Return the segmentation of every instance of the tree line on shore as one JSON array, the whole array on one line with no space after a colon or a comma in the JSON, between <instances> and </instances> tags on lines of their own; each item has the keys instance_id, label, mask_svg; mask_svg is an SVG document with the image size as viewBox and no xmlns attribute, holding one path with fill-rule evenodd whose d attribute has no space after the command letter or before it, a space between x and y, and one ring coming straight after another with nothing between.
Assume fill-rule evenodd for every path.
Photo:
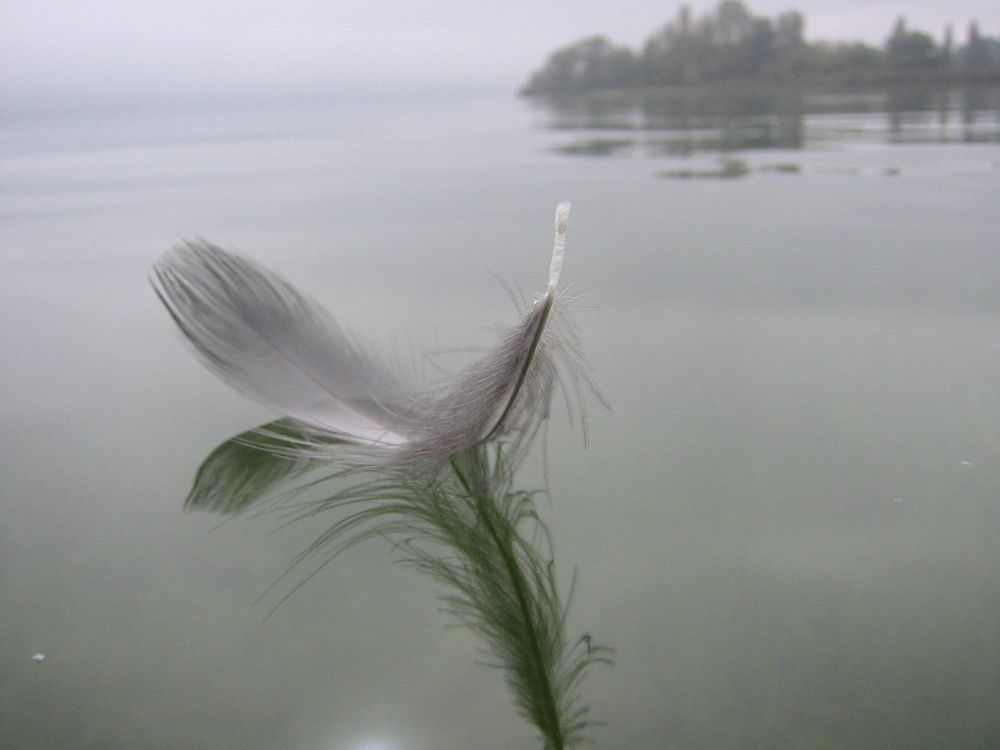
<instances>
[{"instance_id":1,"label":"tree line on shore","mask_svg":"<svg viewBox=\"0 0 1000 750\"><path fill-rule=\"evenodd\" d=\"M615 44L603 36L589 36L551 54L545 65L532 75L522 90L523 95L585 92L593 89L702 85L742 81L805 81L859 83L871 81L972 80L1000 82L1000 39L982 35L976 21L970 21L964 42L956 43L950 23L939 41L926 32L910 29L900 16L881 48L861 42L806 41L804 33L807 19L797 10L786 11L773 18L755 15L741 0L723 0L713 10L695 19L688 4L681 7L675 18L648 39L640 52Z\"/></svg>"}]
</instances>

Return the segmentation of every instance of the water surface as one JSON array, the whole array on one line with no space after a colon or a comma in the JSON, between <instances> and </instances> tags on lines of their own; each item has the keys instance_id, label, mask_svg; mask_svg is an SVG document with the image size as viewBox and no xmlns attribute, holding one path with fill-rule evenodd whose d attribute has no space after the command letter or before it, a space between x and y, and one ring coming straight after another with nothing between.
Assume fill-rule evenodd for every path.
<instances>
[{"instance_id":1,"label":"water surface","mask_svg":"<svg viewBox=\"0 0 1000 750\"><path fill-rule=\"evenodd\" d=\"M578 571L570 626L618 649L614 668L594 671L583 690L602 726L594 734L597 748L987 747L1000 730L1000 296L997 208L1000 188L997 91L875 92L532 102L492 96L380 102L343 101L299 109L96 115L4 123L0 131L0 515L0 730L8 747L398 750L533 747L532 731L512 712L499 674L476 665L476 643L435 609L438 588L395 565L387 547L371 544L343 556L263 623L277 593L254 602L323 526L318 521L281 530L267 517L229 522L180 510L194 470L215 444L272 416L218 384L184 349L145 280L150 262L180 237L203 236L280 269L354 329L400 351L434 351L436 364L459 366L517 314L491 271L530 294L544 289L554 205L568 197L574 204L564 278L577 293L583 344L614 413L591 408L590 445L559 414L547 440L551 502L541 501L565 581ZM542 481L537 460L522 479L526 487Z\"/></svg>"}]
</instances>

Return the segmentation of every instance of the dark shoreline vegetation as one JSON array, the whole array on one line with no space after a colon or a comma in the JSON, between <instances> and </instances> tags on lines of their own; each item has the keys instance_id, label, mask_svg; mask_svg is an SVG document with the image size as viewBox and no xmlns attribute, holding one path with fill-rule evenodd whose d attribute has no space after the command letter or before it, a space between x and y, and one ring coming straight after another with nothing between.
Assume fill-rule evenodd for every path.
<instances>
[{"instance_id":1,"label":"dark shoreline vegetation","mask_svg":"<svg viewBox=\"0 0 1000 750\"><path fill-rule=\"evenodd\" d=\"M520 93L527 96L575 94L604 90L749 84L843 85L1000 83L1000 39L981 35L977 21L970 21L964 42L956 43L952 26L946 26L940 42L926 32L909 29L902 15L896 22L881 49L861 42L806 41L805 36L806 18L796 10L785 11L773 19L756 15L739 0L722 0L715 9L695 19L689 6L681 6L675 19L653 34L638 53L598 35L587 37L552 53L543 67L532 75Z\"/></svg>"}]
</instances>

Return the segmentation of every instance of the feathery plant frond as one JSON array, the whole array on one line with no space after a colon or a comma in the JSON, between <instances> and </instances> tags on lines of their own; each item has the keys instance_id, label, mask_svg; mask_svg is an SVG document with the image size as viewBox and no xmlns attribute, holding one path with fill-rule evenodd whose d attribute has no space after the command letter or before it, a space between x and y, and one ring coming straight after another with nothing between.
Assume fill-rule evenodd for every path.
<instances>
[{"instance_id":1,"label":"feathery plant frond","mask_svg":"<svg viewBox=\"0 0 1000 750\"><path fill-rule=\"evenodd\" d=\"M539 730L545 749L562 750L580 742L590 722L578 690L589 665L608 661L608 649L593 645L588 635L570 643L566 636L566 608L558 593L548 531L536 512L533 494L512 489L513 476L540 426L548 417L553 391L561 385L568 400L590 383L571 321L561 307L557 288L568 219L568 204L559 204L548 288L490 354L471 365L440 391L422 394L347 336L330 315L280 277L247 259L204 242L188 243L169 252L153 271L154 288L192 347L205 364L240 391L284 414L283 418L236 436L214 450L199 469L185 507L233 515L270 498L288 523L333 513L337 520L293 560L291 569L308 561L315 567L309 578L346 550L373 537L389 538L402 561L448 586L444 608L485 640L495 666L503 670L519 712ZM305 488L323 497L292 502ZM309 480L316 469L333 466L333 473Z\"/></svg>"},{"instance_id":2,"label":"feathery plant frond","mask_svg":"<svg viewBox=\"0 0 1000 750\"><path fill-rule=\"evenodd\" d=\"M319 466L318 462L303 458L293 458L282 454L282 450L288 441L297 440L300 434L293 419L283 418L240 434L222 443L203 461L196 474L193 486L185 502L185 509L202 510L233 515L241 512L272 491Z\"/></svg>"},{"instance_id":3,"label":"feathery plant frond","mask_svg":"<svg viewBox=\"0 0 1000 750\"><path fill-rule=\"evenodd\" d=\"M593 644L588 635L568 644L565 633L566 607L559 596L547 530L536 511L533 493L511 490L511 476L502 443L479 444L454 457L447 468L434 473L418 472L405 466L388 470L352 470L346 487L343 474L332 480L337 489L321 499L297 503L288 519L298 521L317 515L340 511L339 519L299 555L294 565L317 557L319 570L348 548L371 538L389 537L401 561L445 584L451 592L443 598L446 610L484 639L493 657L492 665L504 671L517 708L541 732L545 748L568 748L580 741L589 722L587 708L580 705L579 686L589 665L608 661L609 649Z\"/></svg>"}]
</instances>

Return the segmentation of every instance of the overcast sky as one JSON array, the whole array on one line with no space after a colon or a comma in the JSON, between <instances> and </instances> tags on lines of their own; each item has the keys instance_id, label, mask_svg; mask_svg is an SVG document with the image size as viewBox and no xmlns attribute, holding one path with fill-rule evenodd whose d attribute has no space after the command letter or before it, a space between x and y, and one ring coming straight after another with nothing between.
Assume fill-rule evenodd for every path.
<instances>
[{"instance_id":1,"label":"overcast sky","mask_svg":"<svg viewBox=\"0 0 1000 750\"><path fill-rule=\"evenodd\" d=\"M0 95L8 105L59 102L196 99L217 96L274 96L349 89L514 88L555 49L588 34L601 33L634 48L675 13L679 3L645 0L537 0L499 3L486 0L347 0L34 0L0 0ZM805 12L809 38L884 40L898 14L905 14L911 26L939 35L948 20L955 24L956 38L963 41L969 20L976 17L985 33L997 35L996 0L910 0L756 0L747 3L754 12L771 16L792 7ZM714 2L691 3L697 15L715 6Z\"/></svg>"}]
</instances>

